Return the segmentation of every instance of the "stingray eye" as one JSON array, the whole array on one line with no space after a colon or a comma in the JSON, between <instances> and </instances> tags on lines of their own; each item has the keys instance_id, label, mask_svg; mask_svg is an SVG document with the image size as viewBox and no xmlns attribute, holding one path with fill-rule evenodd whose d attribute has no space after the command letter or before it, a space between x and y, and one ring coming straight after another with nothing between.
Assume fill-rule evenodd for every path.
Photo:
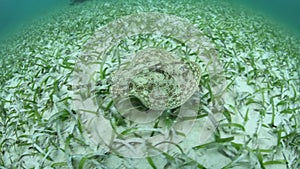
<instances>
[{"instance_id":1,"label":"stingray eye","mask_svg":"<svg viewBox=\"0 0 300 169\"><path fill-rule=\"evenodd\" d=\"M181 65L179 68L179 71L183 73L189 70L187 68L185 65Z\"/></svg>"},{"instance_id":2,"label":"stingray eye","mask_svg":"<svg viewBox=\"0 0 300 169\"><path fill-rule=\"evenodd\" d=\"M133 84L131 83L128 84L128 89L131 91L133 88Z\"/></svg>"}]
</instances>

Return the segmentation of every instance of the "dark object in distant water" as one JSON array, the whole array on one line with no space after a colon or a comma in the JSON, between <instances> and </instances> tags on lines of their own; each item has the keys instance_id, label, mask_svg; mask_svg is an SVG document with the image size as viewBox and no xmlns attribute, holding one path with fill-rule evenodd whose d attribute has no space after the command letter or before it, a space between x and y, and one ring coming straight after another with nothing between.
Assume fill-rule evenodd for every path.
<instances>
[{"instance_id":1,"label":"dark object in distant water","mask_svg":"<svg viewBox=\"0 0 300 169\"><path fill-rule=\"evenodd\" d=\"M71 1L70 4L71 5L73 5L85 2L86 1L88 0L69 0Z\"/></svg>"}]
</instances>

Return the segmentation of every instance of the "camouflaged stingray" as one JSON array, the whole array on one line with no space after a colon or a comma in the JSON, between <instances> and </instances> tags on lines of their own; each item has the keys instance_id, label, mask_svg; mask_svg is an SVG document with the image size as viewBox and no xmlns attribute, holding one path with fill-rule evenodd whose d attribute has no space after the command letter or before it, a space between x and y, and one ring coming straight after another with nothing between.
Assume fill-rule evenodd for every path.
<instances>
[{"instance_id":1,"label":"camouflaged stingray","mask_svg":"<svg viewBox=\"0 0 300 169\"><path fill-rule=\"evenodd\" d=\"M163 110L175 108L186 102L195 92L198 88L200 79L200 68L195 62L185 62L174 57L165 50L153 48L150 48L137 53L136 55L130 63L122 65L112 78L112 85L110 89L113 96L115 97L126 96L131 97L133 96L139 99L144 106L153 110Z\"/></svg>"}]
</instances>

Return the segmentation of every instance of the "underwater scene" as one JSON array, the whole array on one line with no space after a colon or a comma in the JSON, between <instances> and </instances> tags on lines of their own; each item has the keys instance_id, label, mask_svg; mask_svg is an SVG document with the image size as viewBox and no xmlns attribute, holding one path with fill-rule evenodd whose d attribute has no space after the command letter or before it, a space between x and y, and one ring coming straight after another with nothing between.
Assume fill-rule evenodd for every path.
<instances>
[{"instance_id":1,"label":"underwater scene","mask_svg":"<svg viewBox=\"0 0 300 169\"><path fill-rule=\"evenodd\" d=\"M0 169L68 169L72 168L77 169L300 169L300 19L300 2L293 0L287 1L247 0L243 1L233 0L82 0L29 0L21 2L17 0L1 0L0 11Z\"/></svg>"}]
</instances>

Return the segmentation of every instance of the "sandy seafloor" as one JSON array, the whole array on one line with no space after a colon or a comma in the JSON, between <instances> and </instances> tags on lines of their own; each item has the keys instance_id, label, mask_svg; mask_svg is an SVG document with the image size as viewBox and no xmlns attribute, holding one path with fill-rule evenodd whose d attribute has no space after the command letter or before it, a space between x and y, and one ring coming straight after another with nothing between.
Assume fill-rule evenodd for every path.
<instances>
[{"instance_id":1,"label":"sandy seafloor","mask_svg":"<svg viewBox=\"0 0 300 169\"><path fill-rule=\"evenodd\" d=\"M263 16L225 2L203 1L150 1L143 1L114 2L92 1L65 8L50 14L38 20L1 45L0 56L0 151L0 168L142 168L206 168L210 169L229 168L252 168L293 169L300 168L300 126L300 81L299 77L300 51L300 45L299 40L280 25L269 20ZM80 56L84 46L99 28L123 16L141 12L158 12L171 14L188 19L211 40L217 50L219 59L223 66L227 86L225 94L224 111L215 135L204 144L199 144L199 133L200 123L195 124L193 130L187 135L187 139L177 145L183 149L178 152L175 147L171 152L148 158L141 158L135 159L118 157L103 148L90 145L78 113L72 109L72 74L76 59Z\"/></svg>"}]
</instances>

